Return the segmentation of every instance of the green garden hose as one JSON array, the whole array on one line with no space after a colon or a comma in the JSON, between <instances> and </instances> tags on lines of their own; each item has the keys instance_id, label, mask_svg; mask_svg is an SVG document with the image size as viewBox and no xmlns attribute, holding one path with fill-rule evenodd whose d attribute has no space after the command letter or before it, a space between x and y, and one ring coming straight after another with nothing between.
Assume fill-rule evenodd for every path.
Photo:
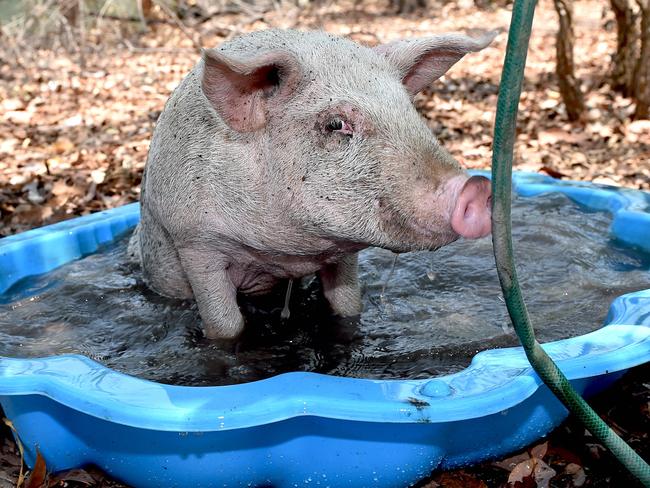
<instances>
[{"instance_id":1,"label":"green garden hose","mask_svg":"<svg viewBox=\"0 0 650 488\"><path fill-rule=\"evenodd\" d=\"M536 0L515 0L514 5L499 93L494 134L492 168L492 231L495 260L504 298L517 335L534 370L549 388L562 402L571 413L577 417L595 438L611 451L618 460L646 487L650 487L650 467L636 452L611 430L572 387L565 376L537 342L519 286L514 261L511 231L511 187L513 151L517 113Z\"/></svg>"}]
</instances>

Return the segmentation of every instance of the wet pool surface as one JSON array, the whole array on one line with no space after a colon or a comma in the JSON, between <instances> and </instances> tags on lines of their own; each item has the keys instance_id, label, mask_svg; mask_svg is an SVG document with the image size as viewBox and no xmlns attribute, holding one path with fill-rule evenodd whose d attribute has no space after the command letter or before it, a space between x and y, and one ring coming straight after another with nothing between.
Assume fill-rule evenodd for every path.
<instances>
[{"instance_id":1,"label":"wet pool surface","mask_svg":"<svg viewBox=\"0 0 650 488\"><path fill-rule=\"evenodd\" d=\"M359 270L365 310L359 319L338 319L330 316L317 279L310 277L294 283L288 320L281 319L286 284L268 296L255 298L239 297L248 324L242 337L234 346L205 341L200 331L200 319L194 301L168 300L148 290L142 283L138 269L126 262L127 237L99 252L42 276L24 280L0 297L0 356L33 357L69 353L82 353L114 369L158 382L189 385L219 385L247 382L294 370L368 378L424 378L457 371L465 367L479 350L519 344L509 322L496 273L490 238L458 242L437 251L396 255L386 250L370 249L361 253ZM608 239L609 214L585 212L562 195L548 195L531 199L517 198L513 203L513 237L520 281L539 340L545 342L583 334L600 327L615 296L650 287L650 257Z\"/></svg>"}]
</instances>

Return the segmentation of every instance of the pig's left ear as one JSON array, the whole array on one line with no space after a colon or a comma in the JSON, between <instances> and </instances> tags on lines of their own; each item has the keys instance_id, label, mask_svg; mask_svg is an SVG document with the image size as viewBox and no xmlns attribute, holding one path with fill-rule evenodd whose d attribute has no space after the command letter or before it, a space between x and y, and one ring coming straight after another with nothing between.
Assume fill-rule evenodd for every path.
<instances>
[{"instance_id":1,"label":"pig's left ear","mask_svg":"<svg viewBox=\"0 0 650 488\"><path fill-rule=\"evenodd\" d=\"M216 49L202 51L204 64L201 85L205 96L230 127L241 132L252 132L265 127L273 110L281 110L282 104L290 98L295 90L301 77L301 70L298 62L289 52L275 51L248 58L235 58L228 56Z\"/></svg>"},{"instance_id":2,"label":"pig's left ear","mask_svg":"<svg viewBox=\"0 0 650 488\"><path fill-rule=\"evenodd\" d=\"M400 73L403 85L412 97L448 71L450 67L462 58L466 53L479 51L489 45L496 35L498 31L491 31L477 38L473 38L462 34L445 34L419 39L401 40L378 46L373 49L385 56L388 60Z\"/></svg>"}]
</instances>

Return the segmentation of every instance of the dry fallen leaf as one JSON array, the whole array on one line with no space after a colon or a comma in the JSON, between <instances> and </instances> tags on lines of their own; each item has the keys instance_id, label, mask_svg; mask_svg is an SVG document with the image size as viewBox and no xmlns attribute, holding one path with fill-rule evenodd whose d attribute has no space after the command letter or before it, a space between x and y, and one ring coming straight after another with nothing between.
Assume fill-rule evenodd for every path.
<instances>
[{"instance_id":1,"label":"dry fallen leaf","mask_svg":"<svg viewBox=\"0 0 650 488\"><path fill-rule=\"evenodd\" d=\"M548 488L550 481L556 474L555 470L542 460L536 457L532 457L527 460L520 463L512 470L508 478L508 483L512 485L519 483L524 483L526 479L530 478L534 481L537 488Z\"/></svg>"},{"instance_id":2,"label":"dry fallen leaf","mask_svg":"<svg viewBox=\"0 0 650 488\"><path fill-rule=\"evenodd\" d=\"M32 112L25 111L19 110L11 111L5 112L3 117L7 122L15 124L24 125L29 124L32 118L33 114Z\"/></svg>"},{"instance_id":3,"label":"dry fallen leaf","mask_svg":"<svg viewBox=\"0 0 650 488\"><path fill-rule=\"evenodd\" d=\"M24 108L24 103L20 99L16 98L7 98L0 103L0 107L1 107L3 111L15 111L20 110Z\"/></svg>"},{"instance_id":4,"label":"dry fallen leaf","mask_svg":"<svg viewBox=\"0 0 650 488\"><path fill-rule=\"evenodd\" d=\"M533 457L539 459L543 459L547 452L548 448L548 442L544 442L544 443L534 446L530 451L531 457Z\"/></svg>"},{"instance_id":5,"label":"dry fallen leaf","mask_svg":"<svg viewBox=\"0 0 650 488\"><path fill-rule=\"evenodd\" d=\"M442 474L435 479L441 488L487 488L487 485L482 481L462 471L458 472L450 473L447 472Z\"/></svg>"},{"instance_id":6,"label":"dry fallen leaf","mask_svg":"<svg viewBox=\"0 0 650 488\"><path fill-rule=\"evenodd\" d=\"M65 137L59 139L50 147L50 151L56 154L62 154L70 152L75 149L75 144L69 139Z\"/></svg>"},{"instance_id":7,"label":"dry fallen leaf","mask_svg":"<svg viewBox=\"0 0 650 488\"><path fill-rule=\"evenodd\" d=\"M56 486L56 484L62 484L68 482L74 482L82 484L89 486L96 486L98 481L98 480L87 471L83 469L75 469L67 471L58 474L53 477L50 482L50 486Z\"/></svg>"},{"instance_id":8,"label":"dry fallen leaf","mask_svg":"<svg viewBox=\"0 0 650 488\"><path fill-rule=\"evenodd\" d=\"M535 464L534 473L533 473L537 488L548 488L551 479L556 475L556 471L541 459L536 459Z\"/></svg>"},{"instance_id":9,"label":"dry fallen leaf","mask_svg":"<svg viewBox=\"0 0 650 488\"><path fill-rule=\"evenodd\" d=\"M567 176L566 174L560 171L554 169L545 165L540 168L539 167L539 172L541 172L545 173L554 178L558 179L563 178Z\"/></svg>"},{"instance_id":10,"label":"dry fallen leaf","mask_svg":"<svg viewBox=\"0 0 650 488\"><path fill-rule=\"evenodd\" d=\"M508 478L508 483L512 485L533 481L536 488L548 488L551 479L556 475L556 471L549 466L543 459L548 450L548 441L535 446L530 450L530 454L528 458L521 461L513 468Z\"/></svg>"},{"instance_id":11,"label":"dry fallen leaf","mask_svg":"<svg viewBox=\"0 0 650 488\"><path fill-rule=\"evenodd\" d=\"M25 482L25 488L46 488L46 480L47 474L45 460L37 449L37 456L34 467L27 478Z\"/></svg>"},{"instance_id":12,"label":"dry fallen leaf","mask_svg":"<svg viewBox=\"0 0 650 488\"><path fill-rule=\"evenodd\" d=\"M493 466L494 465L510 472L518 465L524 461L528 460L530 457L528 453L524 452L497 462L493 462Z\"/></svg>"},{"instance_id":13,"label":"dry fallen leaf","mask_svg":"<svg viewBox=\"0 0 650 488\"><path fill-rule=\"evenodd\" d=\"M643 120L638 120L630 122L627 127L628 131L635 134L644 134L650 137L650 120L646 119L641 119Z\"/></svg>"},{"instance_id":14,"label":"dry fallen leaf","mask_svg":"<svg viewBox=\"0 0 650 488\"><path fill-rule=\"evenodd\" d=\"M575 487L579 487L583 486L586 480L586 475L583 468L577 464L573 463L569 463L565 468L565 473L571 475L572 477L573 484Z\"/></svg>"},{"instance_id":15,"label":"dry fallen leaf","mask_svg":"<svg viewBox=\"0 0 650 488\"><path fill-rule=\"evenodd\" d=\"M525 478L531 477L533 473L535 465L535 459L529 457L524 461L523 461L518 464L512 469L508 478L508 484L522 483Z\"/></svg>"}]
</instances>

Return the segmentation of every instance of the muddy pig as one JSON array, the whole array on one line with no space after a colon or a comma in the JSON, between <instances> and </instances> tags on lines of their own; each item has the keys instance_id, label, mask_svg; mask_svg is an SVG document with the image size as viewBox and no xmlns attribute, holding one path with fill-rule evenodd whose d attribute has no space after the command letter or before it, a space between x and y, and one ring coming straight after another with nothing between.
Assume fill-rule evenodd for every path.
<instances>
[{"instance_id":1,"label":"muddy pig","mask_svg":"<svg viewBox=\"0 0 650 488\"><path fill-rule=\"evenodd\" d=\"M486 178L468 175L442 147L414 108L413 98L466 54L486 47L494 37L491 33L477 39L455 33L401 41L370 48L324 32L269 30L246 35L204 52L201 60L174 91L159 118L151 143L142 186L140 223L130 243L130 252L141 264L146 284L161 295L179 298L195 297L207 338L235 338L245 325L236 300L237 292L254 294L269 291L278 280L319 273L324 294L334 313L348 317L361 312L360 290L357 275L357 251L372 245L398 252L436 249L461 237L477 238L490 234L490 184Z\"/></svg>"}]
</instances>

